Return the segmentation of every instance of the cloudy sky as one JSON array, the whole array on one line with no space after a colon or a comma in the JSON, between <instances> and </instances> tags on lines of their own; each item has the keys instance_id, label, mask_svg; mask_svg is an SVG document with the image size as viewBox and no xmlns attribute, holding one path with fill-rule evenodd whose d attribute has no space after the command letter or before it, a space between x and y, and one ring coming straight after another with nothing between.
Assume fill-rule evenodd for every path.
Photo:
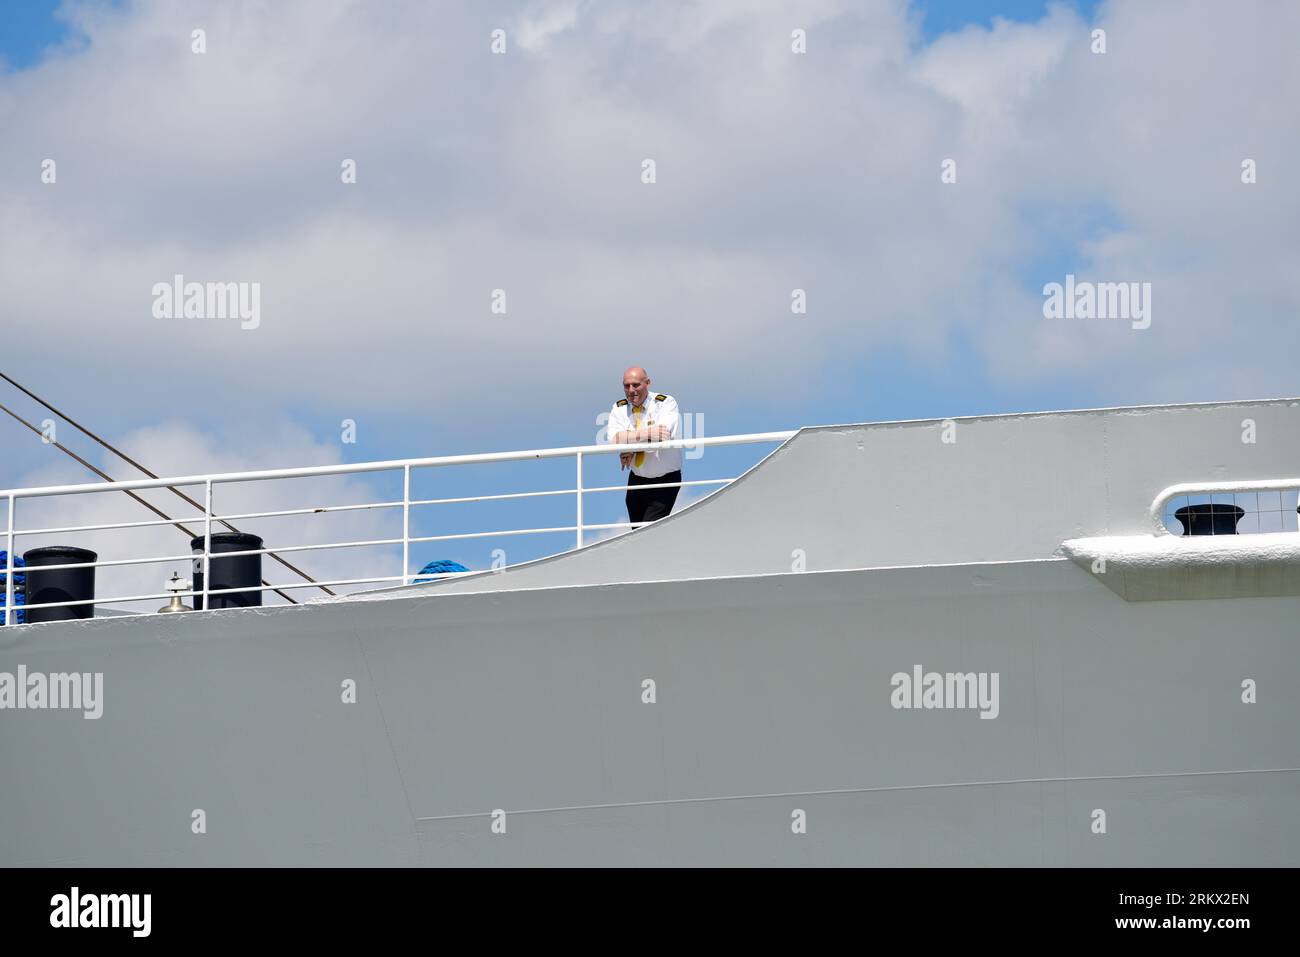
<instances>
[{"instance_id":1,"label":"cloudy sky","mask_svg":"<svg viewBox=\"0 0 1300 957\"><path fill-rule=\"evenodd\" d=\"M1300 152L1299 4L1287 2L904 2L900 0L781 0L456 2L68 0L6 4L0 14L0 368L166 474L589 443L633 361L716 434L897 418L1295 395L1300 295L1300 191L1289 165ZM1043 317L1043 287L1070 274L1087 281L1151 283L1151 323ZM154 317L152 288L179 273L188 280L260 283L260 322ZM82 480L86 473L4 416L0 487ZM64 429L58 435L121 478L135 475ZM0 401L37 422L48 414L0 382ZM341 420L356 420L357 443L340 443ZM806 290L807 313L791 312L794 289ZM495 289L505 290L506 313L491 311ZM806 32L806 53L792 51L794 30ZM493 30L504 30L505 53L492 52ZM344 161L356 162L356 183L343 183ZM613 467L588 480L620 482Z\"/></svg>"}]
</instances>

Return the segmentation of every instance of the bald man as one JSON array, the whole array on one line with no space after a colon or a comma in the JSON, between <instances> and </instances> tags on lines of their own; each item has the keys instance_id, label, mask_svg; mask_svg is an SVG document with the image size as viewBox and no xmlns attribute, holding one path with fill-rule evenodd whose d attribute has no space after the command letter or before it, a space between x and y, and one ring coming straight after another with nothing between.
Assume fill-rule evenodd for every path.
<instances>
[{"instance_id":1,"label":"bald man","mask_svg":"<svg viewBox=\"0 0 1300 957\"><path fill-rule=\"evenodd\" d=\"M611 442L620 444L675 440L680 437L680 416L676 400L668 394L651 392L651 380L643 367L631 367L624 372L623 383L625 398L616 402L610 412L607 430ZM634 524L653 521L671 514L680 487L658 488L641 488L637 486L682 482L681 449L673 449L620 453L621 469L631 468L626 503L629 519Z\"/></svg>"}]
</instances>

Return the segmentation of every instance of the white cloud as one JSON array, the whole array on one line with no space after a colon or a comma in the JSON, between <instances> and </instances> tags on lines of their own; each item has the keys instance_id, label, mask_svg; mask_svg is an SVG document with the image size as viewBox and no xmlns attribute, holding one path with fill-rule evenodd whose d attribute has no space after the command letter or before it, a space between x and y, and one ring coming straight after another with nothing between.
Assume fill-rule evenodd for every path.
<instances>
[{"instance_id":1,"label":"white cloud","mask_svg":"<svg viewBox=\"0 0 1300 957\"><path fill-rule=\"evenodd\" d=\"M578 18L579 3L573 2L549 4L537 4L535 15L521 17L517 31L519 46L531 52L536 52L545 48L552 37L574 27Z\"/></svg>"},{"instance_id":2,"label":"white cloud","mask_svg":"<svg viewBox=\"0 0 1300 957\"><path fill-rule=\"evenodd\" d=\"M1300 29L1295 5L1150 2L1103 7L1109 53L1089 53L1089 25L1063 7L1036 24L970 28L924 47L904 5L890 2L439 5L419 3L290 2L268 5L141 1L117 12L93 6L80 16L90 45L33 70L0 77L0 276L15 368L57 368L62 402L105 401L131 421L152 421L158 407L205 410L200 394L237 416L293 406L385 415L419 442L454 435L480 448L512 447L519 396L547 388L557 420L581 422L608 403L623 365L640 360L689 405L714 409L734 399L725 369L781 388L757 390L750 415L757 429L792 409L816 408L826 364L880 353L943 357L970 341L969 363L1026 392L1066 376L1089 382L1107 399L1162 401L1293 391L1298 195L1288 163L1300 150L1300 127L1287 121L1300 90L1288 43ZM1155 319L1147 332L1043 320L1036 263L1045 257L1083 276L1154 283ZM152 319L150 287L173 276L262 283L262 327L242 332L232 321ZM502 24L518 41L504 57L489 53L489 31ZM1243 187L1237 174L1242 157L1259 161L1259 184ZM808 289L809 315L790 315L790 289ZM38 182L43 157L59 161L57 186ZM790 54L790 29L808 30L808 54ZM940 184L939 163L958 159L958 184ZM488 312L492 289L507 290L508 315ZM208 54L189 52L194 26L208 30ZM638 182L643 158L657 159L658 184ZM358 161L358 184L339 183L342 159Z\"/></svg>"}]
</instances>

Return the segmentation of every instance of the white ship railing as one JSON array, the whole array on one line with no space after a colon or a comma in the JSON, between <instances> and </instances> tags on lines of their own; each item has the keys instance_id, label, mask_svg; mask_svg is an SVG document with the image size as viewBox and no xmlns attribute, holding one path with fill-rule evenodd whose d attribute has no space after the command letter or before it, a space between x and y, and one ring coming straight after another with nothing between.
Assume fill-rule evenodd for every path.
<instances>
[{"instance_id":1,"label":"white ship railing","mask_svg":"<svg viewBox=\"0 0 1300 957\"><path fill-rule=\"evenodd\" d=\"M584 495L627 490L627 485L583 487L584 457L630 452L783 442L796 434L793 430L643 443L607 444L493 453L416 458L326 466L193 475L137 480L0 490L0 498L7 502L4 623L13 624L18 610L202 596L204 609L210 608L210 593L218 595L364 584L407 583L419 575L410 571L410 546L416 543L517 535L575 532L577 549L584 545L584 532L638 527L649 523L585 523L583 511ZM268 547L215 553L221 558L341 548L402 545L402 575L269 584L237 588L211 588L210 561L213 522L361 510L402 509L402 537ZM184 486L203 486L203 514L166 519L88 525L22 529L16 524L16 506L20 500L77 494L140 490ZM74 568L126 566L181 561L188 562L202 558L203 589L133 595L110 595L81 600L14 605L15 575ZM398 500L221 515L212 512L214 487L244 482L401 471L404 495ZM203 522L204 550L193 553L35 566L14 566L16 537L174 525ZM575 488L438 499L411 499L411 472L416 469L574 457L577 480ZM417 506L559 496L575 495L575 523L571 525L425 536L411 536L410 508ZM734 478L639 484L638 489L728 485ZM442 578L479 573L472 571L437 575Z\"/></svg>"},{"instance_id":2,"label":"white ship railing","mask_svg":"<svg viewBox=\"0 0 1300 957\"><path fill-rule=\"evenodd\" d=\"M1157 494L1149 509L1148 516L1157 535L1173 535L1165 523L1164 515L1166 506L1173 500L1181 496L1189 499L1193 496L1233 495L1266 492L1291 492L1300 488L1300 478L1231 481L1214 481L1176 484L1166 487ZM1291 513L1282 523L1284 527L1299 520ZM1300 530L1300 523L1294 527Z\"/></svg>"}]
</instances>

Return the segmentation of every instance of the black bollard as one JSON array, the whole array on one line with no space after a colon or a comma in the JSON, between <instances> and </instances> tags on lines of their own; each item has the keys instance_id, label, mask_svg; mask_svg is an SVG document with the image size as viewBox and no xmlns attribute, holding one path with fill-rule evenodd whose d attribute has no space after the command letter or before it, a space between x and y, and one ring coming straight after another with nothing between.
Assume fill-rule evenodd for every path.
<instances>
[{"instance_id":1,"label":"black bollard","mask_svg":"<svg viewBox=\"0 0 1300 957\"><path fill-rule=\"evenodd\" d=\"M45 546L26 551L23 556L26 576L26 606L48 602L81 601L95 598L95 567L89 564L85 567L45 570L41 566L96 562L98 556L94 551L72 546ZM94 604L88 603L54 608L24 608L26 622L31 623L92 618L94 614Z\"/></svg>"},{"instance_id":2,"label":"black bollard","mask_svg":"<svg viewBox=\"0 0 1300 957\"><path fill-rule=\"evenodd\" d=\"M1238 506L1224 503L1204 503L1180 508L1174 514L1184 527L1184 536L1213 535L1236 535L1238 522L1246 512Z\"/></svg>"},{"instance_id":3,"label":"black bollard","mask_svg":"<svg viewBox=\"0 0 1300 957\"><path fill-rule=\"evenodd\" d=\"M262 591L246 591L229 594L217 594L223 590L261 585L261 554L222 558L219 553L244 551L263 548L263 540L256 534L223 532L211 534L212 552L209 560L211 579L209 590L210 607L214 609L232 607L253 607L262 605ZM202 591L204 583L202 557L204 538L199 536L191 540L192 551L195 555L193 575L194 609L199 610L204 608Z\"/></svg>"}]
</instances>

